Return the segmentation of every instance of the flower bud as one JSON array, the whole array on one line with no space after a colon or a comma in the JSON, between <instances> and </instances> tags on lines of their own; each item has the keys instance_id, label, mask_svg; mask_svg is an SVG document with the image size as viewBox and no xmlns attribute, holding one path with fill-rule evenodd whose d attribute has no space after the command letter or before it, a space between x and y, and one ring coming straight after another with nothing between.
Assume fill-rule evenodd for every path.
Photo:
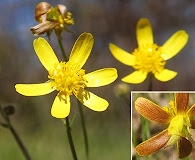
<instances>
[{"instance_id":1,"label":"flower bud","mask_svg":"<svg viewBox=\"0 0 195 160\"><path fill-rule=\"evenodd\" d=\"M3 110L5 113L5 114L9 116L9 115L13 115L15 113L15 109L14 106L10 105L6 106L3 108Z\"/></svg>"},{"instance_id":2,"label":"flower bud","mask_svg":"<svg viewBox=\"0 0 195 160\"><path fill-rule=\"evenodd\" d=\"M124 83L121 83L117 84L114 88L114 92L116 96L117 97L124 96L130 94L130 86L128 84Z\"/></svg>"}]
</instances>

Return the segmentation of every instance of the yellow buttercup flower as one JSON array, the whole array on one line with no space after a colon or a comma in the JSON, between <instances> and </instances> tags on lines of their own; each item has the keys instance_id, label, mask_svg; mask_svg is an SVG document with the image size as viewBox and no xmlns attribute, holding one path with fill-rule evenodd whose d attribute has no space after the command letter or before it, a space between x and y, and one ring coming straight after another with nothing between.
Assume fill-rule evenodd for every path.
<instances>
[{"instance_id":1,"label":"yellow buttercup flower","mask_svg":"<svg viewBox=\"0 0 195 160\"><path fill-rule=\"evenodd\" d=\"M131 54L123 50L115 45L111 43L110 43L109 47L111 52L115 58L121 62L126 65L131 66L135 69L135 71L129 75L123 78L122 79L123 82L129 83L133 83L135 84L143 82L146 78L148 74L148 73L152 73L155 77L157 79L164 82L168 81L174 78L177 74L176 72L166 69L165 70L166 61L174 56L184 47L188 40L188 34L183 30L181 30L177 32L168 39L162 46L158 46L158 45L154 43L152 30L151 25L148 19L144 18L143 18L138 21L136 28L136 30L138 46Z\"/></svg>"},{"instance_id":2,"label":"yellow buttercup flower","mask_svg":"<svg viewBox=\"0 0 195 160\"><path fill-rule=\"evenodd\" d=\"M87 87L98 87L106 85L111 83L116 80L117 76L117 70L113 68L108 68L100 69L90 73L86 74L84 69L82 68L89 56L93 46L94 41L93 36L89 33L84 33L79 36L72 49L68 62L59 62L59 61L50 45L45 39L41 38L36 39L33 44L36 53L40 61L45 68L48 72L48 81L38 84L16 84L15 87L17 92L23 95L28 96L38 96L47 94L52 92L56 90L58 93L53 103L51 110L51 115L57 118L64 118L68 116L70 112L70 96L74 94L81 103L87 107L95 111L105 111L109 104L105 99L101 98L85 89Z\"/></svg>"},{"instance_id":3,"label":"yellow buttercup flower","mask_svg":"<svg viewBox=\"0 0 195 160\"><path fill-rule=\"evenodd\" d=\"M175 95L175 99L174 101L170 101L169 106L170 107L161 107L147 99L140 97L135 101L135 107L138 112L144 117L152 121L166 125L168 125L168 128L164 130L160 133L153 137L143 142L136 147L136 151L139 155L144 156L150 155L151 154L155 152L164 147L173 146L176 142L178 150L179 158L183 158L187 156L191 153L192 149L192 144L194 148L195 147L195 143L191 136L190 129L194 128L193 123L193 119L192 119L195 115L195 103L192 107L188 107L189 95L188 93L176 93Z\"/></svg>"}]
</instances>

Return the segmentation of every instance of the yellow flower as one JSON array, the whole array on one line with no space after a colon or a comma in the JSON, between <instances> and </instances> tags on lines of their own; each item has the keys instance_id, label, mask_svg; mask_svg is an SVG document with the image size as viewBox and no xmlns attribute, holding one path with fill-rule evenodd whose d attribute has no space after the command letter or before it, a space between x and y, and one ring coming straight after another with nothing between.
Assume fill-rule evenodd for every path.
<instances>
[{"instance_id":1,"label":"yellow flower","mask_svg":"<svg viewBox=\"0 0 195 160\"><path fill-rule=\"evenodd\" d=\"M174 56L184 47L188 40L188 35L185 31L181 30L172 35L164 45L160 46L154 43L152 30L151 25L148 19L144 18L143 18L138 21L136 28L137 40L138 44L138 48L135 49L132 54L129 53L123 50L115 45L111 43L110 43L109 47L111 52L115 58L121 62L126 65L131 66L135 69L135 71L129 75L125 76L127 77L122 78L122 81L128 83L133 83L135 84L143 82L146 78L148 74L148 73L152 73L155 77L157 79L164 82L168 81L174 78L177 74L176 72L166 69L165 68L166 61Z\"/></svg>"},{"instance_id":2,"label":"yellow flower","mask_svg":"<svg viewBox=\"0 0 195 160\"><path fill-rule=\"evenodd\" d=\"M192 149L192 144L194 148L195 147L195 143L192 138L190 132L190 128L194 128L192 125L191 121L193 116L195 116L195 103L192 107L188 107L189 94L185 93L176 93L175 96L175 101L171 101L169 104L169 107L161 107L147 99L141 97L136 100L135 103L135 107L138 112L144 117L152 121L166 125L168 125L168 128L164 130L160 133L146 141L143 142L136 147L136 151L138 154L142 156L146 156L151 154L164 147L172 146L173 144L177 143L178 152L179 154L179 158L183 158L187 156L191 153Z\"/></svg>"},{"instance_id":3,"label":"yellow flower","mask_svg":"<svg viewBox=\"0 0 195 160\"><path fill-rule=\"evenodd\" d=\"M57 118L63 118L68 116L70 111L70 96L74 94L81 103L87 107L95 111L105 111L109 104L105 99L101 98L85 89L87 87L98 87L106 85L111 83L116 80L117 76L117 70L113 68L108 68L100 69L90 73L86 74L84 69L82 68L89 56L94 42L93 36L89 33L84 33L79 36L72 49L68 62L59 62L53 50L49 44L45 39L41 38L34 40L34 48L37 55L40 61L45 68L48 72L48 81L38 84L16 84L15 87L17 92L23 95L28 96L38 96L47 94L53 92L54 90L59 91L53 103L51 110L51 115Z\"/></svg>"}]
</instances>

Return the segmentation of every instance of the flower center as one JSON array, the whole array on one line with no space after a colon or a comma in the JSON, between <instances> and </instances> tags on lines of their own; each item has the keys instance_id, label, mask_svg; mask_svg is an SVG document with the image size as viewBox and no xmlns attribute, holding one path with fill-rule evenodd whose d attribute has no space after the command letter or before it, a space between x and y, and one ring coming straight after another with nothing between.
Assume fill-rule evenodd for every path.
<instances>
[{"instance_id":1,"label":"flower center","mask_svg":"<svg viewBox=\"0 0 195 160\"><path fill-rule=\"evenodd\" d=\"M190 120L188 116L184 114L185 115L177 115L174 117L172 119L168 128L168 133L171 135L176 135L184 137L186 136L186 133L189 133L189 127L191 126L190 124Z\"/></svg>"},{"instance_id":2,"label":"flower center","mask_svg":"<svg viewBox=\"0 0 195 160\"><path fill-rule=\"evenodd\" d=\"M53 86L55 90L59 91L59 95L61 95L61 97L65 95L65 96L69 96L73 94L77 94L78 92L82 92L86 86L86 80L84 80L83 75L85 75L85 70L81 69L78 70L78 67L75 65L68 63L64 62L60 62L60 63L54 65L54 69L50 71L49 72L48 78L53 81Z\"/></svg>"},{"instance_id":3,"label":"flower center","mask_svg":"<svg viewBox=\"0 0 195 160\"><path fill-rule=\"evenodd\" d=\"M191 125L190 122L190 118L187 114L183 113L184 114L178 114L177 111L176 105L174 101L170 101L169 103L169 107L163 107L164 110L170 114L171 114L173 118L171 119L168 129L168 133L171 135L175 135L179 136L184 137L189 133L190 133L190 130L189 129Z\"/></svg>"},{"instance_id":4,"label":"flower center","mask_svg":"<svg viewBox=\"0 0 195 160\"><path fill-rule=\"evenodd\" d=\"M153 45L148 45L142 46L138 48L136 48L132 54L136 57L135 65L132 67L136 70L140 70L147 73L152 72L153 74L161 72L163 70L166 63L167 62L163 59L161 50L159 46L155 44L151 44Z\"/></svg>"}]
</instances>

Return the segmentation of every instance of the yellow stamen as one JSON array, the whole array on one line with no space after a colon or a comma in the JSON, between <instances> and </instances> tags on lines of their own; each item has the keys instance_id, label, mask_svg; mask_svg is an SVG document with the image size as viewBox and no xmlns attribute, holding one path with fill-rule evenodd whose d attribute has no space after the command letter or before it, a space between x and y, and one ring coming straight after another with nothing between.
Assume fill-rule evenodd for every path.
<instances>
[{"instance_id":1,"label":"yellow stamen","mask_svg":"<svg viewBox=\"0 0 195 160\"><path fill-rule=\"evenodd\" d=\"M164 110L174 117L175 116L177 115L177 109L175 105L175 102L174 101L170 101L169 104L169 106L163 107L163 111Z\"/></svg>"},{"instance_id":2,"label":"yellow stamen","mask_svg":"<svg viewBox=\"0 0 195 160\"><path fill-rule=\"evenodd\" d=\"M85 70L82 69L78 70L79 69L75 66L65 62L61 62L59 63L54 65L54 69L50 71L49 72L48 78L53 81L53 86L55 90L59 91L59 96L63 99L64 94L66 96L72 95L73 93L77 94L78 92L82 92L86 86L86 82L83 77L84 74L85 76Z\"/></svg>"},{"instance_id":3,"label":"yellow stamen","mask_svg":"<svg viewBox=\"0 0 195 160\"><path fill-rule=\"evenodd\" d=\"M73 21L72 14L69 12L67 12L65 19L64 17L64 22L68 25L74 25L74 19Z\"/></svg>"},{"instance_id":4,"label":"yellow stamen","mask_svg":"<svg viewBox=\"0 0 195 160\"><path fill-rule=\"evenodd\" d=\"M163 70L166 63L167 62L163 59L161 51L159 46L155 44L151 44L151 45L140 46L139 48L136 48L132 54L136 57L136 61L134 66L133 67L137 70L138 70L149 73L150 72L154 73L153 74L161 72Z\"/></svg>"}]
</instances>

